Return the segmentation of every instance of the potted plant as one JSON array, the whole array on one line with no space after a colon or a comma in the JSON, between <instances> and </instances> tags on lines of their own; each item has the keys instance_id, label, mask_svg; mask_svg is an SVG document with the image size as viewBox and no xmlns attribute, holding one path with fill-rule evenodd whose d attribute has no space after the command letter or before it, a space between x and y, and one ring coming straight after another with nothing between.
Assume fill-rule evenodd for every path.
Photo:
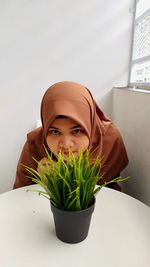
<instances>
[{"instance_id":1,"label":"potted plant","mask_svg":"<svg viewBox=\"0 0 150 267\"><path fill-rule=\"evenodd\" d=\"M53 158L53 153L46 150L46 158L47 156L46 166L34 159L37 163L38 167L41 171L39 172L28 166L23 165L29 174L27 177L37 184L39 184L45 191L34 190L50 200L51 209L54 217L55 227L57 237L61 240L68 243L75 243L80 242L86 238L88 234L91 218L91 216L95 206L95 196L101 188L105 186L110 183L116 182L120 182L127 179L127 178L118 177L108 182L104 182L101 186L96 186L98 181L104 176L101 173L101 158L97 157L93 164L90 163L90 152L91 151L87 150L83 153L81 149L76 157L69 149L69 153L67 157L60 153Z\"/></svg>"}]
</instances>

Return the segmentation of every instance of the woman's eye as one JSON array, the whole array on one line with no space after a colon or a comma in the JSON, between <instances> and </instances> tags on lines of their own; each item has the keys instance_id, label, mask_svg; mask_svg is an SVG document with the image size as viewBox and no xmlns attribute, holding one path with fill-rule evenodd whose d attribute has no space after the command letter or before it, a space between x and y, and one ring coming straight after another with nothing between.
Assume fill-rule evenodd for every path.
<instances>
[{"instance_id":1,"label":"woman's eye","mask_svg":"<svg viewBox=\"0 0 150 267\"><path fill-rule=\"evenodd\" d=\"M80 134L82 131L81 129L74 129L73 132L74 135Z\"/></svg>"},{"instance_id":2,"label":"woman's eye","mask_svg":"<svg viewBox=\"0 0 150 267\"><path fill-rule=\"evenodd\" d=\"M52 135L59 135L61 133L57 130L52 129L48 131L50 132L49 133Z\"/></svg>"}]
</instances>

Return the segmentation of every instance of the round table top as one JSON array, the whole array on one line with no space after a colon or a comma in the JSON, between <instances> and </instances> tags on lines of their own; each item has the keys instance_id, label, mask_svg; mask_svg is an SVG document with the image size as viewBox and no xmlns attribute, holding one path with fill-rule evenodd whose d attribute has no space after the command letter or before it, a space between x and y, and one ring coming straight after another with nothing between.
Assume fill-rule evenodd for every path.
<instances>
[{"instance_id":1,"label":"round table top","mask_svg":"<svg viewBox=\"0 0 150 267\"><path fill-rule=\"evenodd\" d=\"M68 244L61 241L55 235L54 223L49 201L45 198L34 192L27 192L27 189L36 189L40 186L34 185L10 191L0 195L0 266L5 267L36 267L40 266L49 267L65 266L78 267L130 267L150 267L150 210L148 206L137 200L123 193L107 188L102 188L96 197L96 204L94 212L92 216L90 228L88 236L84 241L76 244Z\"/></svg>"}]
</instances>

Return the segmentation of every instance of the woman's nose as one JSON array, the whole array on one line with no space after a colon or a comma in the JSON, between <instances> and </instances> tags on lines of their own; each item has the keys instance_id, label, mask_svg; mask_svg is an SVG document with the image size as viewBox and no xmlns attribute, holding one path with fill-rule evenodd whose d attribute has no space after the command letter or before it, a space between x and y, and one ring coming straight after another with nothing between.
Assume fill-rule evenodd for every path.
<instances>
[{"instance_id":1,"label":"woman's nose","mask_svg":"<svg viewBox=\"0 0 150 267\"><path fill-rule=\"evenodd\" d=\"M62 149L68 149L73 147L73 142L71 138L67 136L63 136L60 140L59 143L59 147Z\"/></svg>"}]
</instances>

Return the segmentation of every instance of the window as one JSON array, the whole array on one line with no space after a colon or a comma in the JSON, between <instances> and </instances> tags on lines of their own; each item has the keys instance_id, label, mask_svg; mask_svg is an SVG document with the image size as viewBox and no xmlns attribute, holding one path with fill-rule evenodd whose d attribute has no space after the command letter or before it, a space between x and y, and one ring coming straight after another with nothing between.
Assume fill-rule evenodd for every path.
<instances>
[{"instance_id":1,"label":"window","mask_svg":"<svg viewBox=\"0 0 150 267\"><path fill-rule=\"evenodd\" d=\"M131 63L130 78L130 86L135 86L138 88L150 88L150 0L137 0L136 3L135 17L134 24L133 44L132 51Z\"/></svg>"}]
</instances>

